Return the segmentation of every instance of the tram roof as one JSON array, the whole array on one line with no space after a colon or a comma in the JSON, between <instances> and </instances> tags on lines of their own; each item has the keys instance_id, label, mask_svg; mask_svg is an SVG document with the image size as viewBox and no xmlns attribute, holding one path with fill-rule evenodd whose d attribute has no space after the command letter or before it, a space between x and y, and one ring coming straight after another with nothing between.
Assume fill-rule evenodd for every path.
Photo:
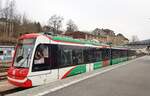
<instances>
[{"instance_id":1,"label":"tram roof","mask_svg":"<svg viewBox=\"0 0 150 96\"><path fill-rule=\"evenodd\" d=\"M130 48L122 46L117 46L115 47L110 47L113 49L117 49L124 50L128 50Z\"/></svg>"},{"instance_id":2,"label":"tram roof","mask_svg":"<svg viewBox=\"0 0 150 96\"><path fill-rule=\"evenodd\" d=\"M79 39L75 39L71 37L59 35L54 35L50 33L44 32L40 34L45 35L51 38L52 40L57 41L68 42L73 43L84 44L88 44L98 46L110 46L108 44L102 43L92 40Z\"/></svg>"}]
</instances>

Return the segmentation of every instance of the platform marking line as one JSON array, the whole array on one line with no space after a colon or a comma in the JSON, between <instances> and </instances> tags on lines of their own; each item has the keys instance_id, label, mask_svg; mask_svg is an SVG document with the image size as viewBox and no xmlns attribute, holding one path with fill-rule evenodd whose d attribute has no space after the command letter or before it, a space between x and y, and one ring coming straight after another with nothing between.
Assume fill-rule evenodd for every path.
<instances>
[{"instance_id":1,"label":"platform marking line","mask_svg":"<svg viewBox=\"0 0 150 96\"><path fill-rule=\"evenodd\" d=\"M56 91L69 86L76 83L80 82L89 78L91 78L100 74L102 74L106 72L110 71L119 67L129 64L130 63L126 63L124 64L119 65L115 66L114 66L108 69L106 69L102 71L89 75L81 78L68 83L62 85L51 89L43 92L41 93L39 93L33 96L42 96L49 93Z\"/></svg>"}]
</instances>

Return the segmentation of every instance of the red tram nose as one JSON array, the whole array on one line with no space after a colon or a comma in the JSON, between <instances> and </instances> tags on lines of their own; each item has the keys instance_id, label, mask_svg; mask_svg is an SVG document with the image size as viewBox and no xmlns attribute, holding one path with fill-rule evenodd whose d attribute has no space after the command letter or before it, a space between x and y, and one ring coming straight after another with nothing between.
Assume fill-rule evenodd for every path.
<instances>
[{"instance_id":1,"label":"red tram nose","mask_svg":"<svg viewBox=\"0 0 150 96\"><path fill-rule=\"evenodd\" d=\"M32 81L28 79L27 78L27 77L29 70L28 68L18 68L10 67L7 73L9 75L7 77L9 82L14 85L21 87L26 87L24 88L31 87L32 87Z\"/></svg>"}]
</instances>

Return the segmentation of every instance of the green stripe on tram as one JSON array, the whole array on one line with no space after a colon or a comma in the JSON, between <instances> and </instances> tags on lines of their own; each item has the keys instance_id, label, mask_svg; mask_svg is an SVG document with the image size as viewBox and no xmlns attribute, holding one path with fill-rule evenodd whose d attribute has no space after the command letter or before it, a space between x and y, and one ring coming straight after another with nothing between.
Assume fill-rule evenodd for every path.
<instances>
[{"instance_id":1,"label":"green stripe on tram","mask_svg":"<svg viewBox=\"0 0 150 96\"><path fill-rule=\"evenodd\" d=\"M122 57L124 58L120 58L112 59L112 65L115 64L117 64L121 62L127 61L127 57Z\"/></svg>"},{"instance_id":2,"label":"green stripe on tram","mask_svg":"<svg viewBox=\"0 0 150 96\"><path fill-rule=\"evenodd\" d=\"M86 71L86 64L82 65L79 65L74 68L67 77L75 75L82 73L85 73Z\"/></svg>"},{"instance_id":3,"label":"green stripe on tram","mask_svg":"<svg viewBox=\"0 0 150 96\"><path fill-rule=\"evenodd\" d=\"M98 69L102 67L102 62L103 61L94 63L93 67L95 71L97 69Z\"/></svg>"},{"instance_id":4,"label":"green stripe on tram","mask_svg":"<svg viewBox=\"0 0 150 96\"><path fill-rule=\"evenodd\" d=\"M122 57L120 61L122 62L127 61L127 57Z\"/></svg>"},{"instance_id":5,"label":"green stripe on tram","mask_svg":"<svg viewBox=\"0 0 150 96\"><path fill-rule=\"evenodd\" d=\"M115 64L119 63L120 62L120 58L115 58L117 59L112 59L112 65Z\"/></svg>"}]
</instances>

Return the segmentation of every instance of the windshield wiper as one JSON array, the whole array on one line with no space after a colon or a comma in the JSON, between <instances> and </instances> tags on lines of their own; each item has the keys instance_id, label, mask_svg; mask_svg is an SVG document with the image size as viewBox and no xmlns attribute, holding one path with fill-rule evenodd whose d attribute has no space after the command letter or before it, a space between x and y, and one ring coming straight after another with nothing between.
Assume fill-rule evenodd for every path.
<instances>
[{"instance_id":1,"label":"windshield wiper","mask_svg":"<svg viewBox=\"0 0 150 96\"><path fill-rule=\"evenodd\" d=\"M17 66L13 66L16 68L27 68L29 67Z\"/></svg>"}]
</instances>

